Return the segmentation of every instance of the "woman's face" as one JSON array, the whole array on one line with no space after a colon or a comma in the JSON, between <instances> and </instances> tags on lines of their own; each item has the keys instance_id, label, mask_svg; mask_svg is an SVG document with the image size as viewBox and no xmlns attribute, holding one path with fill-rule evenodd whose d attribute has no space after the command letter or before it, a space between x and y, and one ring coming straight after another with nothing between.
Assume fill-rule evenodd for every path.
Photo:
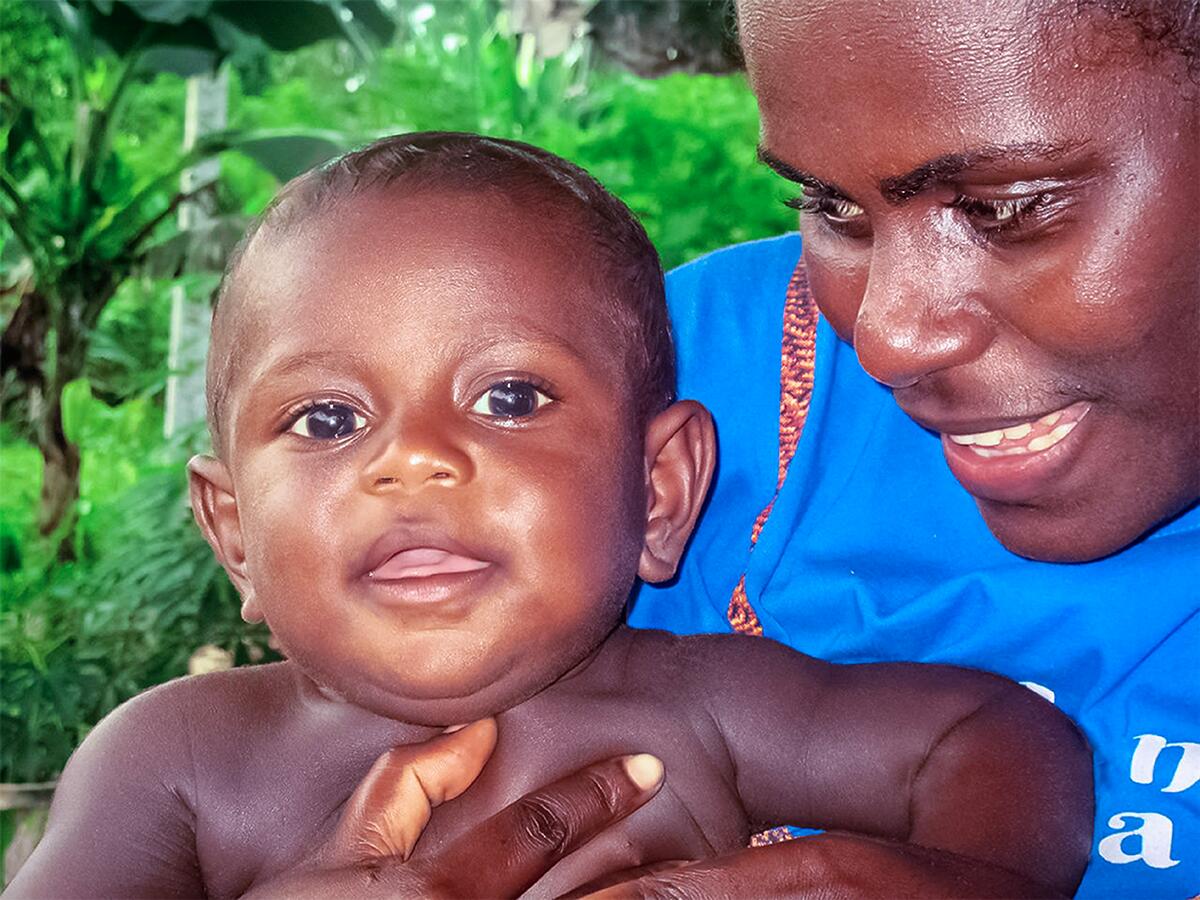
<instances>
[{"instance_id":1,"label":"woman's face","mask_svg":"<svg viewBox=\"0 0 1200 900\"><path fill-rule=\"evenodd\" d=\"M1200 497L1200 112L1195 85L1169 53L1150 63L1131 28L1099 15L1050 17L1035 4L938 0L899 4L859 0L781 4L776 0L744 0L740 8L741 37L762 116L763 159L803 186L801 231L811 284L821 310L873 377L891 387L898 404L922 426L941 434L947 461L999 540L1016 553L1044 560L1087 560L1117 551Z\"/></svg>"}]
</instances>

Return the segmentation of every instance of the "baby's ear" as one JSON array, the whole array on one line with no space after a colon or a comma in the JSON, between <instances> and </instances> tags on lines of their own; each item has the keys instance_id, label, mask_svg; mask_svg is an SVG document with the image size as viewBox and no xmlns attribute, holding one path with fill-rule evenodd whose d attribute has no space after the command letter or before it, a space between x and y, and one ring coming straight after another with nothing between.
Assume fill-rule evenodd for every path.
<instances>
[{"instance_id":1,"label":"baby's ear","mask_svg":"<svg viewBox=\"0 0 1200 900\"><path fill-rule=\"evenodd\" d=\"M205 538L241 596L242 602L242 618L248 622L263 621L263 615L255 599L253 586L247 574L243 540L238 509L231 475L223 462L213 456L197 455L188 462L190 502L194 517Z\"/></svg>"},{"instance_id":2,"label":"baby's ear","mask_svg":"<svg viewBox=\"0 0 1200 900\"><path fill-rule=\"evenodd\" d=\"M639 563L639 577L648 582L660 582L672 578L702 508L711 480L715 464L716 440L711 415L700 403L688 400L675 403L655 417L648 425L645 440L645 462L647 485L647 513L644 544Z\"/></svg>"}]
</instances>

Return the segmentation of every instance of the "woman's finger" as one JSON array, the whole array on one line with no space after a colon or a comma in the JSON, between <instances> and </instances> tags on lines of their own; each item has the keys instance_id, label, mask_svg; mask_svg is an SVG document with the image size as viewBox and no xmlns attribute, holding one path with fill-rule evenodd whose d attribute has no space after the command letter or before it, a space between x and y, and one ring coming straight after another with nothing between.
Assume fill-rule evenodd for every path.
<instances>
[{"instance_id":1,"label":"woman's finger","mask_svg":"<svg viewBox=\"0 0 1200 900\"><path fill-rule=\"evenodd\" d=\"M421 744L394 748L380 756L348 801L331 844L331 865L342 865L362 863L389 857L407 859L428 822L433 808L461 794L476 779L494 748L498 736L494 719L484 719Z\"/></svg>"},{"instance_id":2,"label":"woman's finger","mask_svg":"<svg viewBox=\"0 0 1200 900\"><path fill-rule=\"evenodd\" d=\"M604 888L586 896L588 900L645 900L668 897L674 900L708 900L715 897L802 897L818 900L849 900L869 896L880 896L881 884L886 884L887 897L1035 897L1060 895L1051 887L1029 880L1024 876L981 861L941 851L854 834L827 832L791 841L749 848L678 867L673 867Z\"/></svg>"},{"instance_id":3,"label":"woman's finger","mask_svg":"<svg viewBox=\"0 0 1200 900\"><path fill-rule=\"evenodd\" d=\"M663 781L663 765L658 759L645 753L596 763L539 790L527 794L459 838L438 857L451 865L437 865L428 873L436 893L454 896L516 896L529 888L556 863L609 826L633 812L655 794Z\"/></svg>"},{"instance_id":4,"label":"woman's finger","mask_svg":"<svg viewBox=\"0 0 1200 900\"><path fill-rule=\"evenodd\" d=\"M558 900L580 900L580 898L591 897L606 888L624 885L646 877L693 865L694 860L675 859L657 862L609 873L586 883L559 897Z\"/></svg>"}]
</instances>

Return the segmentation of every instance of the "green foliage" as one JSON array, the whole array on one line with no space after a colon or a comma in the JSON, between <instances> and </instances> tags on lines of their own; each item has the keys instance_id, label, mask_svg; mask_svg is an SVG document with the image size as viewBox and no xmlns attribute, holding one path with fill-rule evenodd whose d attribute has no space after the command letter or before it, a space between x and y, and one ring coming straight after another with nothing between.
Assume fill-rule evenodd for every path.
<instances>
[{"instance_id":1,"label":"green foliage","mask_svg":"<svg viewBox=\"0 0 1200 900\"><path fill-rule=\"evenodd\" d=\"M134 396L157 396L167 377L167 367L172 284L182 284L189 296L202 300L209 295L217 279L213 273L197 273L170 280L144 277L131 278L123 283L102 314L92 335L85 372L93 392L113 404Z\"/></svg>"},{"instance_id":2,"label":"green foliage","mask_svg":"<svg viewBox=\"0 0 1200 900\"><path fill-rule=\"evenodd\" d=\"M65 422L85 451L74 562L62 564L27 540L5 563L0 582L4 602L0 614L0 781L38 781L53 777L91 726L117 704L150 686L186 674L189 655L205 643L220 646L242 664L270 657L265 629L242 624L236 595L192 522L185 498L184 461L199 437L195 434L165 445L161 440L161 412L145 395L112 407L95 398L86 379L70 382L64 404ZM31 448L7 441L3 455L3 478L24 496L5 494L0 510L0 535L8 536L27 528L41 460Z\"/></svg>"},{"instance_id":3,"label":"green foliage","mask_svg":"<svg viewBox=\"0 0 1200 900\"><path fill-rule=\"evenodd\" d=\"M263 51L264 45L288 51L326 37L343 36L363 57L370 53L369 35L385 40L395 29L374 0L279 0L268 8L255 4L216 4L209 0L158 0L132 3L121 0L57 0L36 5L47 19L39 23L29 16L26 6L10 20L33 38L27 52L19 39L8 44L19 62L41 56L63 67L57 78L0 79L0 213L4 221L3 286L17 298L7 304L4 346L19 362L6 365L2 395L6 416L19 410L45 461L45 488L40 496L39 529L43 535L70 530L72 505L78 494L78 450L65 435L60 404L66 385L84 374L96 324L123 282L141 266L162 231L172 229L176 209L212 186L180 186L183 172L226 150L239 149L277 177L289 177L328 158L342 148L340 136L321 133L222 130L197 136L188 149L162 146L162 135L145 140L156 156L148 158L142 140L118 140L131 100L162 68L191 74L210 70L227 57ZM32 92L39 87L49 87L48 99Z\"/></svg>"},{"instance_id":4,"label":"green foliage","mask_svg":"<svg viewBox=\"0 0 1200 900\"><path fill-rule=\"evenodd\" d=\"M435 5L404 4L403 39L379 51L368 63L332 43L269 59L269 85L247 92L241 72L235 72L230 106L231 124L245 128L318 123L362 143L385 134L416 130L466 130L523 140L545 147L587 167L638 214L669 268L729 243L780 233L794 227L794 216L778 201L787 195L779 179L755 161L758 115L744 78L674 75L648 82L621 70L596 67L586 44L579 44L561 58L539 60L529 39L508 35L505 15L487 1ZM222 181L231 191L246 199L245 212L257 213L266 205L277 185L231 160Z\"/></svg>"}]
</instances>

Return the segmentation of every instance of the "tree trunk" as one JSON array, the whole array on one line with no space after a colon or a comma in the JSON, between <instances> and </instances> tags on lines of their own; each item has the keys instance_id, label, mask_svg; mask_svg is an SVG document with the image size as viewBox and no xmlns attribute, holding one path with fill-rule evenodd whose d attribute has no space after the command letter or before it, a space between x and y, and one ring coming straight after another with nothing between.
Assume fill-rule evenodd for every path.
<instances>
[{"instance_id":1,"label":"tree trunk","mask_svg":"<svg viewBox=\"0 0 1200 900\"><path fill-rule=\"evenodd\" d=\"M38 423L38 447L43 459L43 475L38 513L38 528L41 535L48 536L56 532L70 517L79 494L80 454L78 448L67 440L63 429L60 388L58 395L45 397L45 405ZM59 557L70 556L70 541L65 539L59 550Z\"/></svg>"},{"instance_id":2,"label":"tree trunk","mask_svg":"<svg viewBox=\"0 0 1200 900\"><path fill-rule=\"evenodd\" d=\"M69 285L51 300L54 324L54 339L47 351L47 376L44 393L32 396L30 413L36 430L36 441L43 460L43 476L37 519L39 533L44 536L62 535L57 551L60 559L67 560L75 558L71 535L76 501L79 497L80 451L65 435L62 411L62 392L67 383L83 375L92 326L97 313L90 314L92 309L103 309L103 302L95 303L102 296L105 303L116 289L110 279L103 276L90 285Z\"/></svg>"}]
</instances>

